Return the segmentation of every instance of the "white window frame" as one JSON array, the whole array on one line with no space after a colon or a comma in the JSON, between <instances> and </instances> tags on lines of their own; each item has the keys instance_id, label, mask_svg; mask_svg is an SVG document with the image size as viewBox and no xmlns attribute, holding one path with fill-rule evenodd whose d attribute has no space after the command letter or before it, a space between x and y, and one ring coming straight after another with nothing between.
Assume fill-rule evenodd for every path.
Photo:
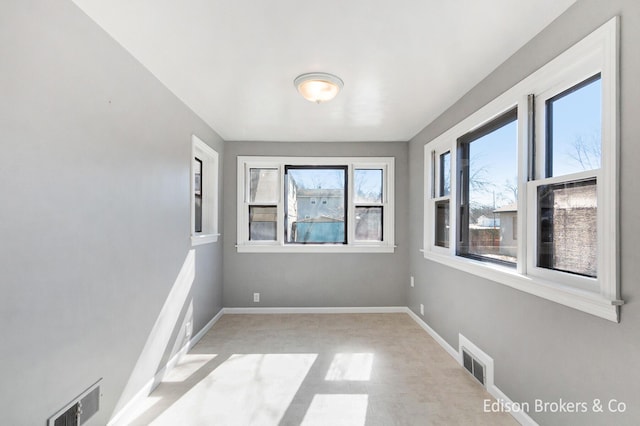
<instances>
[{"instance_id":1,"label":"white window frame","mask_svg":"<svg viewBox=\"0 0 640 426\"><path fill-rule=\"evenodd\" d=\"M619 322L620 294L618 276L618 96L619 17L615 17L579 42L488 104L435 139L425 145L424 160L425 167L424 238L424 257L473 274L614 322ZM456 255L457 217L457 142L458 138L498 117L516 106L518 110L518 210L517 216L518 234L518 259L516 268L471 259ZM537 186L558 182L566 182L583 177L597 177L598 278L592 278L536 267ZM600 169L566 176L534 179L544 167L544 115L545 100L597 74L601 74L602 96L602 153ZM442 198L435 197L438 186L437 162L432 157L447 151L451 151L450 245L447 249L435 245L435 203ZM530 166L530 134L535 121L536 165ZM536 108L531 111L530 94L534 95Z\"/></svg>"},{"instance_id":2,"label":"white window frame","mask_svg":"<svg viewBox=\"0 0 640 426\"><path fill-rule=\"evenodd\" d=\"M238 156L237 161L237 242L236 246L239 253L345 253L349 252L372 253L393 253L395 249L394 240L395 217L394 189L394 157L284 157ZM347 192L348 196L346 216L347 224L347 244L304 244L286 243L284 237L284 173L285 165L296 166L347 166ZM277 207L277 241L249 241L249 173L252 168L279 169L279 189L277 202L270 204ZM354 179L354 169L383 169L383 202L374 204L383 207L383 241L355 241L355 226ZM359 206L367 203L358 203Z\"/></svg>"},{"instance_id":3,"label":"white window frame","mask_svg":"<svg viewBox=\"0 0 640 426\"><path fill-rule=\"evenodd\" d=\"M456 158L454 158L454 153L450 148L450 144L439 144L429 145L430 151L428 160L430 163L430 177L428 186L431 196L427 196L427 202L425 206L425 216L429 218L429 223L425 219L425 224L430 223L431 241L431 251L445 255L450 253L451 249L455 244L452 238L456 233L451 233L451 229L455 229L455 225L451 221L452 213L455 203L453 180L451 179L453 168L457 166ZM443 247L435 244L436 228L435 205L441 201L449 201L449 225L450 229L449 236L449 247ZM450 186L448 195L440 195L439 191L441 183L440 156L448 152L449 153L450 163Z\"/></svg>"},{"instance_id":4,"label":"white window frame","mask_svg":"<svg viewBox=\"0 0 640 426\"><path fill-rule=\"evenodd\" d=\"M219 164L218 153L195 135L192 135L190 200L191 198L191 242L193 246L217 242L220 235L218 232L218 211L219 199L218 201ZM204 179L202 182L202 232L195 232L195 196L194 192L195 184L195 172L196 156L202 163L202 175Z\"/></svg>"}]
</instances>

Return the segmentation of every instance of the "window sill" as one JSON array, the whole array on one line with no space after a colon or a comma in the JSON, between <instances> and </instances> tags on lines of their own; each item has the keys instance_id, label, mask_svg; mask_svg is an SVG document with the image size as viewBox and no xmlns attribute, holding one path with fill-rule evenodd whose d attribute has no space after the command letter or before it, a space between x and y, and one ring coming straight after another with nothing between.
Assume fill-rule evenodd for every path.
<instances>
[{"instance_id":1,"label":"window sill","mask_svg":"<svg viewBox=\"0 0 640 426\"><path fill-rule=\"evenodd\" d=\"M221 234L200 234L196 235L191 235L191 240L192 246L196 246L201 245L217 242L218 238Z\"/></svg>"},{"instance_id":2,"label":"window sill","mask_svg":"<svg viewBox=\"0 0 640 426\"><path fill-rule=\"evenodd\" d=\"M521 275L515 271L503 266L476 261L469 259L434 253L424 250L425 259L434 261L474 275L500 283L516 289L599 317L614 322L619 322L619 305L623 304L623 301L610 300L597 293L587 291L535 277Z\"/></svg>"},{"instance_id":3,"label":"window sill","mask_svg":"<svg viewBox=\"0 0 640 426\"><path fill-rule=\"evenodd\" d=\"M236 246L238 253L393 253L396 247L392 245L343 245L321 244L291 245L271 244L240 244Z\"/></svg>"}]
</instances>

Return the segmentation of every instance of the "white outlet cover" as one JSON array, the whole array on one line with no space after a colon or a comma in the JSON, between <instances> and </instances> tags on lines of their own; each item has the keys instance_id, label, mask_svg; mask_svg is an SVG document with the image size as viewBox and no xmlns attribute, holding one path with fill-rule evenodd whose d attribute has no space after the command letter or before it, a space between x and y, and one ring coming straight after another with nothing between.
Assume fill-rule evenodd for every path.
<instances>
[{"instance_id":1,"label":"white outlet cover","mask_svg":"<svg viewBox=\"0 0 640 426\"><path fill-rule=\"evenodd\" d=\"M412 275L410 278L410 283L411 287L414 287L415 285L414 277Z\"/></svg>"},{"instance_id":2,"label":"white outlet cover","mask_svg":"<svg viewBox=\"0 0 640 426\"><path fill-rule=\"evenodd\" d=\"M422 304L420 304L420 311L421 315L424 315L424 305Z\"/></svg>"},{"instance_id":3,"label":"white outlet cover","mask_svg":"<svg viewBox=\"0 0 640 426\"><path fill-rule=\"evenodd\" d=\"M254 293L254 299L253 297L254 302L259 302L260 300L260 293Z\"/></svg>"}]
</instances>

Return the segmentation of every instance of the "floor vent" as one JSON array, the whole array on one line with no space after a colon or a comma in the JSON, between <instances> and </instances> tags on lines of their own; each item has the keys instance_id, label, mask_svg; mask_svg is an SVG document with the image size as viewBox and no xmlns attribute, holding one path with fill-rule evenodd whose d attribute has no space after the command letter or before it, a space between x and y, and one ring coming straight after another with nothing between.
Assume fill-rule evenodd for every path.
<instances>
[{"instance_id":1,"label":"floor vent","mask_svg":"<svg viewBox=\"0 0 640 426\"><path fill-rule=\"evenodd\" d=\"M479 361L468 351L464 347L462 348L463 364L464 368L469 371L484 387L486 383L485 370L485 366Z\"/></svg>"},{"instance_id":2,"label":"floor vent","mask_svg":"<svg viewBox=\"0 0 640 426\"><path fill-rule=\"evenodd\" d=\"M99 410L100 392L101 379L93 385L55 414L48 420L47 426L81 426L87 421Z\"/></svg>"}]
</instances>

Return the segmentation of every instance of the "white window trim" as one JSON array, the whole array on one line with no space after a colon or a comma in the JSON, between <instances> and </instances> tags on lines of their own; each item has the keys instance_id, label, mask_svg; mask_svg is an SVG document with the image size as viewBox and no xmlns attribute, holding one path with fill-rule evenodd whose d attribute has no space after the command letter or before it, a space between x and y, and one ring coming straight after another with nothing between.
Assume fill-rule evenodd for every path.
<instances>
[{"instance_id":1,"label":"white window trim","mask_svg":"<svg viewBox=\"0 0 640 426\"><path fill-rule=\"evenodd\" d=\"M191 240L192 246L194 246L217 242L220 235L218 232L218 207L219 201L218 197L219 165L218 153L196 136L192 134L191 171L190 197L191 201ZM202 232L195 232L195 199L194 195L195 159L197 156L202 162L202 174L205 179L202 184L203 191L202 196Z\"/></svg>"},{"instance_id":2,"label":"white window trim","mask_svg":"<svg viewBox=\"0 0 640 426\"><path fill-rule=\"evenodd\" d=\"M395 215L394 191L395 161L394 157L282 157L238 156L237 163L237 242L236 246L239 253L383 253L393 253L395 249L394 241ZM287 244L284 240L284 169L285 165L311 166L315 165L328 166L339 165L348 167L348 179L347 232L347 244ZM277 241L250 241L248 233L249 213L248 203L249 183L248 175L251 168L277 168L279 172L279 187L278 200L271 205L277 205ZM383 204L377 204L383 206L383 241L355 241L354 223L355 219L355 205L353 197L354 169L378 168L383 170Z\"/></svg>"},{"instance_id":3,"label":"white window trim","mask_svg":"<svg viewBox=\"0 0 640 426\"><path fill-rule=\"evenodd\" d=\"M455 225L451 221L452 209L455 205L455 200L453 183L453 179L450 178L450 183L449 194L443 196L439 195L441 170L440 169L440 156L449 151L450 165L450 174L454 170L453 168L457 164L454 156L455 152L450 150L450 144L435 144L438 146L433 146L429 145L430 151L428 160L425 156L425 161L429 161L430 167L429 174L430 174L427 192L431 194L431 198L426 196L425 210L428 204L429 212L425 211L425 218L428 214L430 218L430 228L431 236L428 241L431 241L431 250L435 253L439 253L445 255L449 253L455 243L452 239L452 235L457 235L456 233L452 233L451 230L455 230ZM441 201L448 201L450 214L449 221L449 226L450 230L449 237L449 247L443 247L435 244L435 227L436 223L435 216L435 205ZM428 224L425 219L425 226ZM425 146L425 155L427 154Z\"/></svg>"},{"instance_id":4,"label":"white window trim","mask_svg":"<svg viewBox=\"0 0 640 426\"><path fill-rule=\"evenodd\" d=\"M617 69L619 50L618 34L619 18L615 17L553 60L503 94L426 145L424 155L425 206L424 211L424 257L455 268L614 322L619 322L619 308L621 304L618 279L618 92L618 76ZM602 91L602 148L601 169L584 173L585 176L596 176L598 183L598 278L577 277L570 274L533 267L535 256L535 186L551 182L554 178L528 181L529 154L528 149L528 94L558 93L599 72L601 73ZM518 235L526 238L518 238L518 263L515 269L500 265L456 256L457 210L455 196L458 184L455 174L457 167L457 138L489 122L515 106L518 106ZM446 249L434 245L435 231L434 204L440 198L432 198L431 187L437 184L432 169L432 151L439 152L451 151L450 247ZM563 176L559 181L568 181L571 177ZM536 126L543 125L542 120L537 118ZM536 129L536 135L541 136L541 129Z\"/></svg>"}]
</instances>

